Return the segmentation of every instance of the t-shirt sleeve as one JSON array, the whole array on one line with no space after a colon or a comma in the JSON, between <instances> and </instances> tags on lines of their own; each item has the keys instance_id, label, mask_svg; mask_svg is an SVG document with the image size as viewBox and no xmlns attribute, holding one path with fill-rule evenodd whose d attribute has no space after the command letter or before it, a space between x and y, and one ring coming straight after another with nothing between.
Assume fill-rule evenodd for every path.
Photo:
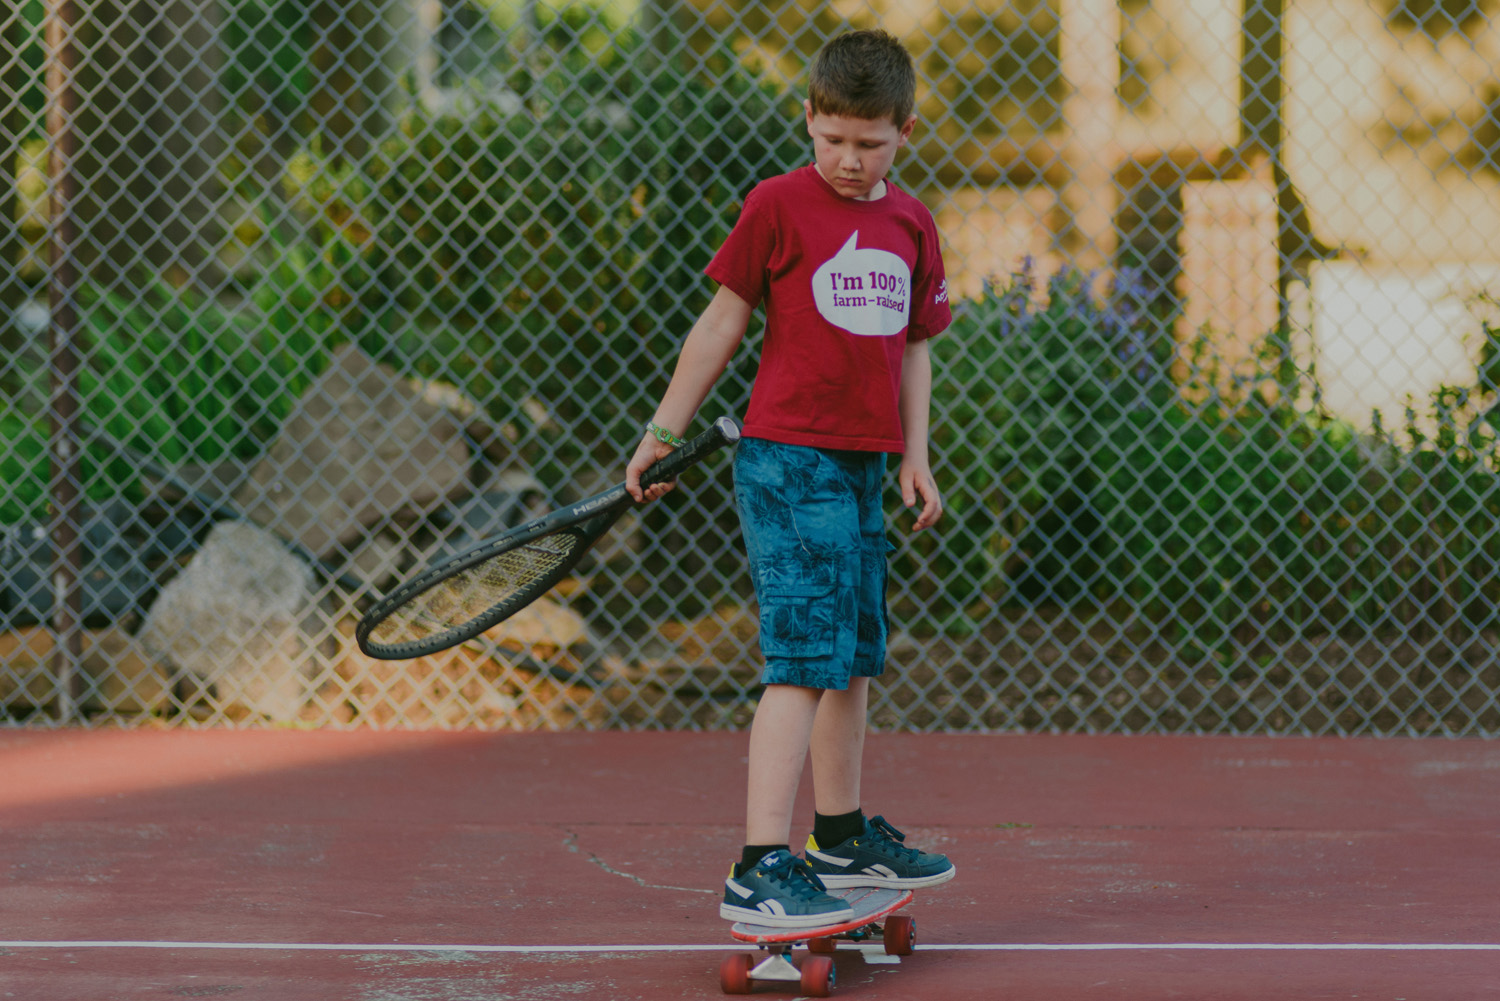
<instances>
[{"instance_id":1,"label":"t-shirt sleeve","mask_svg":"<svg viewBox=\"0 0 1500 1001\"><path fill-rule=\"evenodd\" d=\"M922 230L923 237L913 276L913 297L907 337L908 341L924 340L937 335L950 325L952 318L948 298L948 290L939 236L929 214L923 221Z\"/></svg>"},{"instance_id":2,"label":"t-shirt sleeve","mask_svg":"<svg viewBox=\"0 0 1500 1001\"><path fill-rule=\"evenodd\" d=\"M767 292L767 269L775 244L774 219L758 187L748 195L733 230L705 269L707 276L732 291L753 308L759 304Z\"/></svg>"}]
</instances>

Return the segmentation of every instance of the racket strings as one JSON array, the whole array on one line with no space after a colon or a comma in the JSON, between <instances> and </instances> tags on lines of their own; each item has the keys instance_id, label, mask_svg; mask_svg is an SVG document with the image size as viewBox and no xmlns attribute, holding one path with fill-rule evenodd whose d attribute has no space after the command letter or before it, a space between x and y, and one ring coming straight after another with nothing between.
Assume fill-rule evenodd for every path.
<instances>
[{"instance_id":1,"label":"racket strings","mask_svg":"<svg viewBox=\"0 0 1500 1001\"><path fill-rule=\"evenodd\" d=\"M392 645L463 627L520 595L530 596L537 590L545 591L555 583L559 570L568 565L581 539L573 532L560 532L499 553L416 594L392 612L372 633L372 639L381 644Z\"/></svg>"}]
</instances>

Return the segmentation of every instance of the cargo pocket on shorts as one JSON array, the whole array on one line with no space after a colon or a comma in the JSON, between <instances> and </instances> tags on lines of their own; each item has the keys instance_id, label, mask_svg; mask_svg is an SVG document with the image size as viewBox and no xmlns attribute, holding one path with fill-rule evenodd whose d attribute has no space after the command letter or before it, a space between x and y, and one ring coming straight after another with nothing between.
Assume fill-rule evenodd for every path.
<instances>
[{"instance_id":1,"label":"cargo pocket on shorts","mask_svg":"<svg viewBox=\"0 0 1500 1001\"><path fill-rule=\"evenodd\" d=\"M764 656L801 659L832 656L836 640L837 566L830 563L779 561L762 570L762 586L758 596L760 604L760 645Z\"/></svg>"}]
</instances>

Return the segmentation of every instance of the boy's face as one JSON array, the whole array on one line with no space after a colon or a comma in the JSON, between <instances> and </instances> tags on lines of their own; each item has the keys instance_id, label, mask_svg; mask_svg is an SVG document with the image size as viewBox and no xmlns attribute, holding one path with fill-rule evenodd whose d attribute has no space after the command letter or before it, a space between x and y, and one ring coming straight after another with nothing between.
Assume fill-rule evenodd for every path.
<instances>
[{"instance_id":1,"label":"boy's face","mask_svg":"<svg viewBox=\"0 0 1500 1001\"><path fill-rule=\"evenodd\" d=\"M917 118L912 116L899 129L890 118L872 119L848 118L813 112L809 101L804 101L808 132L813 140L816 166L822 176L840 195L853 199L868 200L889 171L898 150L907 143Z\"/></svg>"}]
</instances>

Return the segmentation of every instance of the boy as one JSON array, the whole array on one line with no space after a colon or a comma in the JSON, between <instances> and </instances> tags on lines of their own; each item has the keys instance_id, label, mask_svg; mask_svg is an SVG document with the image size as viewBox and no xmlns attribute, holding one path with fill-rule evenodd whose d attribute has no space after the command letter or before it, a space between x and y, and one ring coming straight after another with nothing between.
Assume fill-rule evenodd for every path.
<instances>
[{"instance_id":1,"label":"boy","mask_svg":"<svg viewBox=\"0 0 1500 1001\"><path fill-rule=\"evenodd\" d=\"M640 473L674 447L739 345L756 304L767 305L762 356L734 462L736 495L760 614L765 689L750 731L746 846L726 883L721 917L787 928L825 926L851 910L827 888L867 885L916 888L946 881L956 872L947 858L905 847L900 831L861 810L860 780L870 678L883 672L885 658L887 549L880 496L886 452L902 453L899 481L905 506L923 502L913 530L934 525L943 510L927 457L931 366L926 342L951 322L937 232L925 206L884 179L914 127L915 76L910 55L885 32L853 32L830 41L814 62L805 110L815 163L759 184L746 199L738 223L705 271L721 287L685 341L670 384L627 468L627 487L636 501L658 499L673 485L639 486ZM790 852L791 812L808 751L812 754L816 816L804 859Z\"/></svg>"}]
</instances>

